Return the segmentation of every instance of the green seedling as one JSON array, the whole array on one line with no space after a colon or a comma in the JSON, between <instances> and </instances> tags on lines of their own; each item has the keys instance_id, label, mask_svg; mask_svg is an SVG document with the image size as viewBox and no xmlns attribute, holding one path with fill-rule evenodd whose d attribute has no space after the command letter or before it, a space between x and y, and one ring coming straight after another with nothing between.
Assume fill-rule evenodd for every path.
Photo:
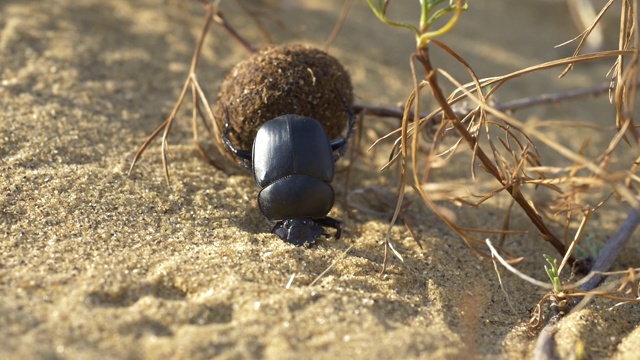
<instances>
[{"instance_id":1,"label":"green seedling","mask_svg":"<svg viewBox=\"0 0 640 360\"><path fill-rule=\"evenodd\" d=\"M421 14L418 28L408 23L393 21L386 16L387 8L389 4L389 0L368 0L368 4L376 16L384 23L392 26L405 28L413 32L416 37L419 47L426 45L430 39L444 34L451 30L458 20L462 10L468 9L468 3L461 4L461 1L449 0L446 6L440 7L446 0L425 0L420 1ZM434 22L449 13L454 13L452 17L446 24L436 31L428 31Z\"/></svg>"},{"instance_id":2,"label":"green seedling","mask_svg":"<svg viewBox=\"0 0 640 360\"><path fill-rule=\"evenodd\" d=\"M561 292L561 284L558 267L556 259L549 256L543 253L543 256L547 262L551 267L544 266L546 272L550 280L553 287L553 292L557 294L557 293Z\"/></svg>"}]
</instances>

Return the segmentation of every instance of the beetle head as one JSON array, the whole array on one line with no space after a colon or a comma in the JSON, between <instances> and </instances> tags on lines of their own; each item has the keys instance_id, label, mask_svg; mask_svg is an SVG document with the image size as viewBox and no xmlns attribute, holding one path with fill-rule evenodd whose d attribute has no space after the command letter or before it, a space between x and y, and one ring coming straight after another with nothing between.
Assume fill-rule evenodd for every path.
<instances>
[{"instance_id":1,"label":"beetle head","mask_svg":"<svg viewBox=\"0 0 640 360\"><path fill-rule=\"evenodd\" d=\"M318 237L324 233L324 228L316 223L312 218L304 218L300 219L289 219L278 222L271 231L287 242L297 246L301 246L307 244L312 244Z\"/></svg>"}]
</instances>

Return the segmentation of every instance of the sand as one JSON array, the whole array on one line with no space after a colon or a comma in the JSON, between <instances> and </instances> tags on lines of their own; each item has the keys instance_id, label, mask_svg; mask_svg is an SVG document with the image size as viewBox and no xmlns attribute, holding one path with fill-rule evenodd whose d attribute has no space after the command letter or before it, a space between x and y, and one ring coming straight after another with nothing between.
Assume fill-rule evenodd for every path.
<instances>
[{"instance_id":1,"label":"sand","mask_svg":"<svg viewBox=\"0 0 640 360\"><path fill-rule=\"evenodd\" d=\"M269 233L271 225L257 209L254 179L242 171L229 175L209 165L194 151L188 111L183 112L170 137L171 186L166 185L161 168L159 142L154 142L130 176L126 175L135 150L169 113L184 81L203 12L196 2L149 0L59 0L52 2L3 0L0 10L0 358L186 358L471 358L530 358L537 332L526 327L530 311L545 292L501 270L515 313L500 288L492 263L477 256L431 212L416 201L407 213L420 239L421 249L403 226L393 227L391 235L405 262L392 259L386 275L379 276L383 261L382 245L389 217L347 208L340 199L331 214L345 223L342 239L322 239L313 248L296 248ZM570 54L573 48L552 48L577 34L563 2L495 0L473 3L457 29L442 39L465 56L482 78L497 75ZM408 62L415 42L407 31L387 27L376 20L364 1L358 1L330 52L350 71L358 104L393 107L405 100L412 86ZM558 337L560 355L568 359L580 338L589 358L635 359L640 341L640 310L632 303L613 308L611 301L599 300L563 321ZM299 42L321 46L339 12L341 1L271 1L273 16L266 21L274 42ZM505 100L592 85L603 81L610 63L585 66L559 82L554 71L517 80L498 97ZM213 104L225 72L249 54L214 27L204 49L199 77ZM516 114L522 119L612 121L613 110L604 98L543 107ZM558 255L538 237L521 214L516 214L512 226L531 233L510 237L507 247L512 254L526 258L517 268L544 281L543 254ZM369 187L394 185L395 174L378 172L388 154L384 148L361 157L353 168L350 191L364 188L364 204L379 206ZM450 208L462 226L501 227L504 208L499 202L476 209ZM589 235L601 241L612 233L625 217L626 205L618 205L595 217ZM251 20L230 1L222 4L229 21L255 44L263 41ZM637 235L614 266L617 270L639 265L640 245ZM457 182L469 178L469 162L462 160L439 173L439 180ZM370 117L364 131L381 135L397 122ZM436 53L434 63L463 78L465 70ZM581 144L569 127L552 133L575 148ZM615 47L617 33L615 15L607 23L608 44ZM415 9L394 7L395 17L414 22ZM341 171L334 182L338 198L343 200L345 175ZM591 138L595 145L607 140L595 133ZM208 151L216 152L211 142L205 142ZM631 158L638 148L629 148Z\"/></svg>"}]
</instances>

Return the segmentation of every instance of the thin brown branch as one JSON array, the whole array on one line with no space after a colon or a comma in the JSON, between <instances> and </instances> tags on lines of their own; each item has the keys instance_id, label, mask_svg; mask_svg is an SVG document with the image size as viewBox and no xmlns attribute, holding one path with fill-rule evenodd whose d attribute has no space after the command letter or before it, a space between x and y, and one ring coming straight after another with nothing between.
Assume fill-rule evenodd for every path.
<instances>
[{"instance_id":1,"label":"thin brown branch","mask_svg":"<svg viewBox=\"0 0 640 360\"><path fill-rule=\"evenodd\" d=\"M324 46L325 52L329 48L337 36L341 29L348 15L350 9L352 5L352 0L345 0L338 20L334 26L331 33L326 40Z\"/></svg>"},{"instance_id":2,"label":"thin brown branch","mask_svg":"<svg viewBox=\"0 0 640 360\"><path fill-rule=\"evenodd\" d=\"M422 64L425 74L433 95L445 114L461 137L467 142L470 148L475 150L475 155L481 162L485 170L488 172L502 184L506 186L506 189L540 232L543 239L547 241L563 256L566 254L566 249L562 242L550 231L536 210L532 207L524 196L517 187L512 184L507 184L495 165L478 144L477 138L470 134L466 127L463 125L445 98L438 84L437 73L431 63L428 51L428 47L419 48L419 53L418 58ZM431 41L446 51L464 65L471 71L470 68L466 62L446 46L435 40ZM570 256L569 260L573 265L577 260L574 256Z\"/></svg>"},{"instance_id":3,"label":"thin brown branch","mask_svg":"<svg viewBox=\"0 0 640 360\"><path fill-rule=\"evenodd\" d=\"M556 104L565 101L577 99L590 96L596 96L610 91L610 83L608 82L596 86L560 92L543 94L517 99L502 103L493 101L492 106L499 111L510 112L525 108L550 104ZM355 104L353 107L355 113L366 111L367 115L371 115L381 117L402 118L404 112L400 109L362 105ZM457 114L459 118L463 118L478 110L478 107L453 107L453 111ZM441 113L433 117L433 121L440 122L443 116ZM423 119L427 118L429 115L424 113L419 115ZM412 112L409 116L413 116Z\"/></svg>"},{"instance_id":4,"label":"thin brown branch","mask_svg":"<svg viewBox=\"0 0 640 360\"><path fill-rule=\"evenodd\" d=\"M254 53L258 50L253 46L232 27L228 23L220 10L217 9L217 3L216 5L216 11L213 13L212 18L215 23L223 27L226 32L235 40L243 46L249 53Z\"/></svg>"},{"instance_id":5,"label":"thin brown branch","mask_svg":"<svg viewBox=\"0 0 640 360\"><path fill-rule=\"evenodd\" d=\"M240 0L236 0L236 2L241 8L253 21L258 29L258 30L262 37L262 40L267 44L272 44L272 40L263 21L260 18L256 12L247 6L244 2Z\"/></svg>"},{"instance_id":6,"label":"thin brown branch","mask_svg":"<svg viewBox=\"0 0 640 360\"><path fill-rule=\"evenodd\" d=\"M161 157L163 165L163 172L168 185L170 181L167 156L168 148L168 143L167 139L172 125L176 119L178 112L185 100L188 90L191 89L193 99L191 104L194 108L192 112L192 128L194 132L194 141L198 150L208 162L222 170L222 165L208 156L200 144L197 132L197 120L196 118L199 114L208 131L213 134L214 141L219 145L221 141L220 139L220 133L210 106L198 82L196 72L201 51L212 21L223 27L233 39L237 41L245 48L251 52L255 52L254 48L227 23L222 13L218 7L220 0L211 3L201 0L201 4L206 9L205 20L199 36L192 56L188 74L180 94L170 114L164 121L143 143L138 149L130 166L128 173L130 175L137 162L153 140L162 132L161 145ZM201 107L202 103L212 124L212 129L207 126Z\"/></svg>"}]
</instances>

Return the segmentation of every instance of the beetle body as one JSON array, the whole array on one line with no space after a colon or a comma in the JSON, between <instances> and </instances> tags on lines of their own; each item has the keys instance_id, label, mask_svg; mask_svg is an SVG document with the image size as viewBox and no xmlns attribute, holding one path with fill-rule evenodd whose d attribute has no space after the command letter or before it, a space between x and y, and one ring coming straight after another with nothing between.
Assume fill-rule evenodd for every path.
<instances>
[{"instance_id":1,"label":"beetle body","mask_svg":"<svg viewBox=\"0 0 640 360\"><path fill-rule=\"evenodd\" d=\"M349 107L350 122L346 137L331 142L321 124L315 119L297 115L284 115L268 121L259 128L251 152L236 149L228 138L228 119L223 134L223 140L230 151L243 160L243 164L252 171L257 185L260 189L258 203L260 209L267 219L277 221L272 231L284 240L298 246L312 243L321 235L325 234L323 226L336 228L336 239L341 235L340 222L327 216L333 206L335 196L331 184L334 174L334 163L342 154L349 135L354 125L354 115Z\"/></svg>"},{"instance_id":2,"label":"beetle body","mask_svg":"<svg viewBox=\"0 0 640 360\"><path fill-rule=\"evenodd\" d=\"M254 177L257 185L261 190L258 197L258 204L263 214L270 220L280 220L301 217L321 218L327 215L334 203L334 191L330 184L334 175L333 155L328 137L320 123L315 119L294 115L285 115L266 122L259 130L254 141L252 156Z\"/></svg>"}]
</instances>

